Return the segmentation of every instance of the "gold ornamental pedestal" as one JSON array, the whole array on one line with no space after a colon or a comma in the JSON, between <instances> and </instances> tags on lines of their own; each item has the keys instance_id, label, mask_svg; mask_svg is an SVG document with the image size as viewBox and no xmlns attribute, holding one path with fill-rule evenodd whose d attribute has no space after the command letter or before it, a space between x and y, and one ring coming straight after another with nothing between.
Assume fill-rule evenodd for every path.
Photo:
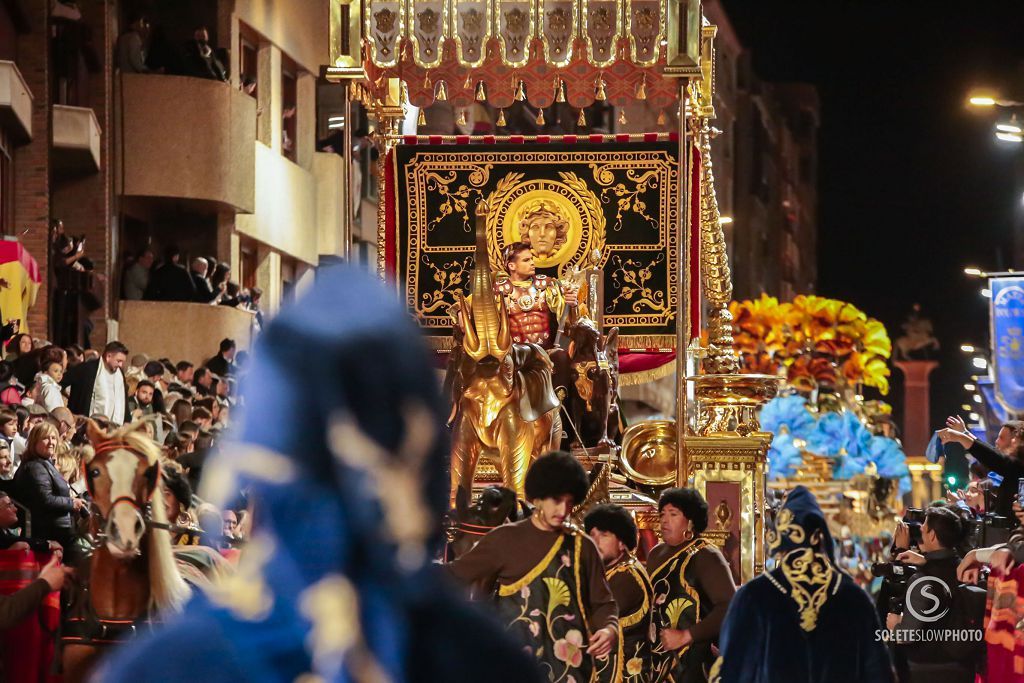
<instances>
[{"instance_id":1,"label":"gold ornamental pedestal","mask_svg":"<svg viewBox=\"0 0 1024 683\"><path fill-rule=\"evenodd\" d=\"M680 481L687 481L704 496L709 506L709 524L705 536L720 546L738 582L745 582L764 571L765 557L764 514L768 464L767 453L774 435L762 431L757 416L758 408L778 394L779 377L749 374L708 374L687 378L693 385L696 411L693 432L684 439L686 457L681 464Z\"/></svg>"}]
</instances>

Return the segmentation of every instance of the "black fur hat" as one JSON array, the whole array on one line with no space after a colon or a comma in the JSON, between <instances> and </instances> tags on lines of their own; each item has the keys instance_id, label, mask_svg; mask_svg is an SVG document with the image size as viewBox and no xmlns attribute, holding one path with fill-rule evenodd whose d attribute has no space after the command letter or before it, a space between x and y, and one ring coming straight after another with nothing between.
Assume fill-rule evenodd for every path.
<instances>
[{"instance_id":1,"label":"black fur hat","mask_svg":"<svg viewBox=\"0 0 1024 683\"><path fill-rule=\"evenodd\" d=\"M663 491L659 499L659 513L668 504L680 510L693 525L693 533L700 534L708 527L708 504L697 490L690 488L670 488Z\"/></svg>"},{"instance_id":2,"label":"black fur hat","mask_svg":"<svg viewBox=\"0 0 1024 683\"><path fill-rule=\"evenodd\" d=\"M576 458L565 452L552 452L538 458L530 467L527 473L525 483L525 493L528 501L570 494L577 505L583 502L589 489L589 481L585 471Z\"/></svg>"},{"instance_id":3,"label":"black fur hat","mask_svg":"<svg viewBox=\"0 0 1024 683\"><path fill-rule=\"evenodd\" d=\"M638 528L630 512L620 505L612 504L601 504L591 509L584 518L584 528L589 533L594 527L600 531L613 533L629 550L634 551L638 543Z\"/></svg>"}]
</instances>

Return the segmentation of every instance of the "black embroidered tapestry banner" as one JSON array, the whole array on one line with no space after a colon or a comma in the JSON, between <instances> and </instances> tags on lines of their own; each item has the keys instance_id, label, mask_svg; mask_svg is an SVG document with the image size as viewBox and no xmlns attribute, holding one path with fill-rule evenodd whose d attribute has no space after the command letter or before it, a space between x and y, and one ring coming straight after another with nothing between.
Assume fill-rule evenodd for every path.
<instances>
[{"instance_id":1,"label":"black embroidered tapestry banner","mask_svg":"<svg viewBox=\"0 0 1024 683\"><path fill-rule=\"evenodd\" d=\"M675 315L680 294L678 208L678 143L652 142L429 145L399 145L394 152L394 194L387 203L396 207L395 262L393 275L402 288L408 305L428 335L437 337L436 346L445 346L453 325L449 312L458 291L468 292L474 249L475 206L481 197L488 200L487 236L492 271L501 271L501 255L506 245L519 240L530 242L539 274L565 278L575 269L591 268L591 255L597 250L603 290L600 314L604 327L619 326L620 348L670 348L675 346Z\"/></svg>"}]
</instances>

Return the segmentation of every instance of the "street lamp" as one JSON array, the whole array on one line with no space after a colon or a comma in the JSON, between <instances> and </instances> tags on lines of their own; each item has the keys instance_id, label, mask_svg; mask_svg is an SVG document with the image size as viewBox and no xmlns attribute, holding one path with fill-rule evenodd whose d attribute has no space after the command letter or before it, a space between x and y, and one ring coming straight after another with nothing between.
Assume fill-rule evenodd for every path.
<instances>
[{"instance_id":1,"label":"street lamp","mask_svg":"<svg viewBox=\"0 0 1024 683\"><path fill-rule=\"evenodd\" d=\"M1012 268L1005 271L995 272L989 272L973 266L970 266L963 269L964 274L972 277L987 278L985 279L992 278L1003 277L1020 274Z\"/></svg>"},{"instance_id":2,"label":"street lamp","mask_svg":"<svg viewBox=\"0 0 1024 683\"><path fill-rule=\"evenodd\" d=\"M1024 102L1014 100L1006 99L1000 97L987 94L979 94L970 97L968 101L971 106L981 108L990 108L994 107L1005 108L1011 108L1024 106Z\"/></svg>"}]
</instances>

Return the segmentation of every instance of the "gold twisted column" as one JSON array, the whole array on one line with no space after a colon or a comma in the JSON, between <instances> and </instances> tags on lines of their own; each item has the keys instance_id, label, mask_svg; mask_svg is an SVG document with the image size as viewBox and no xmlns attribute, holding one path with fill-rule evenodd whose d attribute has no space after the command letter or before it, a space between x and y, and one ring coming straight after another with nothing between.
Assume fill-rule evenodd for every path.
<instances>
[{"instance_id":1,"label":"gold twisted column","mask_svg":"<svg viewBox=\"0 0 1024 683\"><path fill-rule=\"evenodd\" d=\"M704 372L712 374L730 374L738 371L739 365L733 346L732 316L729 310L732 293L731 275L725 238L720 221L721 217L715 191L711 148L712 130L707 118L695 119L695 133L698 137L701 160L700 218L701 222L701 253L700 257L704 294L711 308L708 319L709 342L703 362Z\"/></svg>"},{"instance_id":2,"label":"gold twisted column","mask_svg":"<svg viewBox=\"0 0 1024 683\"><path fill-rule=\"evenodd\" d=\"M729 308L733 293L727 249L715 190L711 148L713 132L708 120L713 114L710 80L706 75L701 87L695 88L690 131L700 157L700 201L700 266L703 294L710 310L707 320L708 342L702 362L702 374L687 379L692 382L695 407L692 429L683 435L688 461L680 479L687 480L704 496L716 516L708 537L715 542L735 549L727 555L737 581L747 581L762 572L765 562L764 515L767 454L773 435L762 432L758 418L759 408L778 393L778 377L739 373L739 361L733 346L733 320Z\"/></svg>"}]
</instances>

